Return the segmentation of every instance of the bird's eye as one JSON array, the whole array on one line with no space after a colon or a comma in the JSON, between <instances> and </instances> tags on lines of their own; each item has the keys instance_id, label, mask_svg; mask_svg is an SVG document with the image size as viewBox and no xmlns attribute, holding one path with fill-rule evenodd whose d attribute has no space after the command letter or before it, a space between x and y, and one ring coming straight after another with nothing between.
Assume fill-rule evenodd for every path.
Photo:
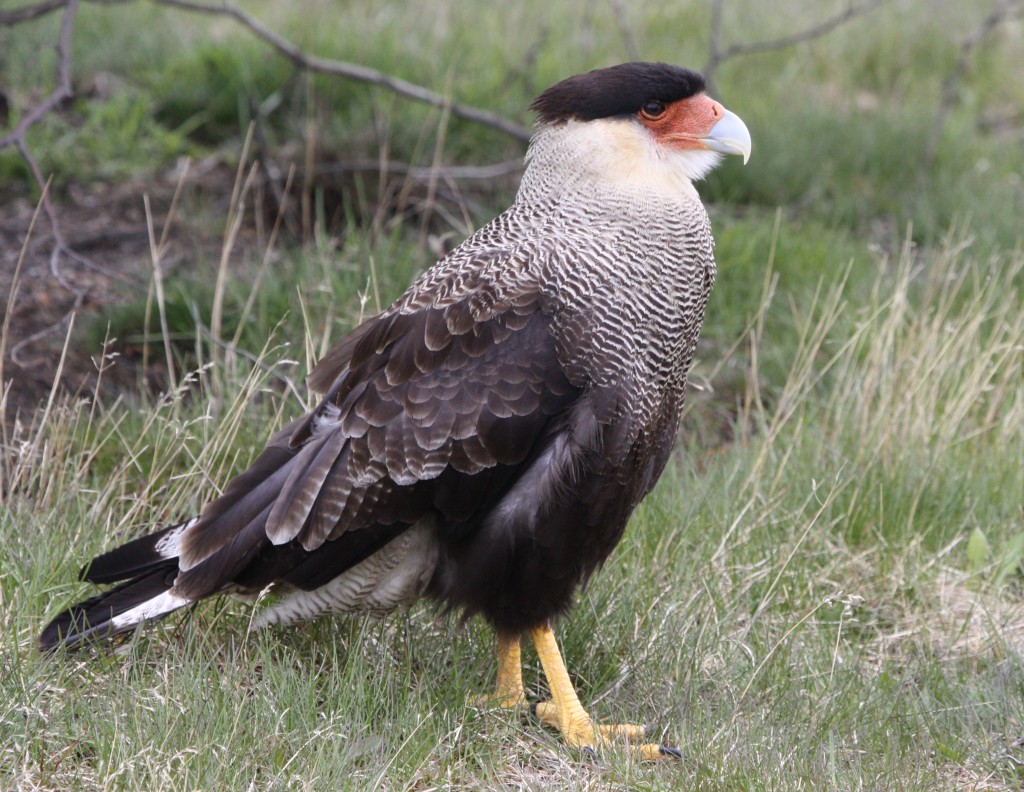
<instances>
[{"instance_id":1,"label":"bird's eye","mask_svg":"<svg viewBox=\"0 0 1024 792\"><path fill-rule=\"evenodd\" d=\"M641 116L648 120L656 120L663 116L666 110L665 104L661 101L653 100L645 103L642 107L640 111Z\"/></svg>"}]
</instances>

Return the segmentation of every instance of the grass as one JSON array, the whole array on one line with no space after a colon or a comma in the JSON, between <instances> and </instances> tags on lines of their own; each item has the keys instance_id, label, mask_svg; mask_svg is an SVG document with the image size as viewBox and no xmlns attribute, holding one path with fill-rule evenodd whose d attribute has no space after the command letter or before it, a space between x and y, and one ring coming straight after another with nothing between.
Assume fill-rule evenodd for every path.
<instances>
[{"instance_id":1,"label":"grass","mask_svg":"<svg viewBox=\"0 0 1024 792\"><path fill-rule=\"evenodd\" d=\"M1024 727L1024 609L1020 601L1021 467L1024 409L1020 396L1024 319L1019 312L1021 253L980 261L954 239L926 265L908 247L900 261L878 267L863 305L848 305L843 271L823 281L816 304L792 307L765 300L752 332L734 442L712 448L685 442L667 476L638 512L622 545L560 629L563 646L583 696L601 717L656 722L688 760L646 767L615 751L583 764L527 716L478 709L469 703L493 675L493 639L481 623L461 628L424 605L380 623L325 619L293 629L247 635L251 606L230 601L206 604L138 634L119 651L43 659L31 647L44 617L84 591L73 578L80 563L130 530L192 511L253 454L267 431L301 406L255 366L234 401L215 409L183 389L154 405L57 403L9 454L7 509L0 515L2 620L0 742L7 781L18 788L651 788L1002 788L1024 781L1016 740ZM769 408L759 396L768 317L785 314L801 336ZM527 652L527 686L537 695L544 688L535 657ZM988 548L979 556L969 540L977 531ZM271 362L285 352L270 345L263 357Z\"/></svg>"},{"instance_id":2,"label":"grass","mask_svg":"<svg viewBox=\"0 0 1024 792\"><path fill-rule=\"evenodd\" d=\"M250 633L251 605L228 600L203 604L134 635L116 651L42 658L33 645L45 618L89 590L74 580L83 561L142 529L193 513L256 454L271 430L309 405L297 382L328 341L401 292L428 259L421 219L382 216L362 194L347 198L358 211L333 213L321 198L310 243L225 247L224 263L211 259L97 321L73 326L68 349L107 350L106 366L127 343L153 362L170 356L181 375L165 395L128 392L113 400L53 400L4 434L0 523L0 787L23 789L1018 789L1024 782L1024 468L1024 327L1020 128L986 121L1024 103L1019 36L1010 25L973 60L930 169L921 160L944 76L955 61L958 41L980 21L979 9L902 2L803 47L731 61L717 74L718 94L749 123L757 148L747 169L727 164L701 191L711 199L720 265L678 450L657 490L638 508L622 543L557 632L584 702L601 719L653 723L687 760L649 767L615 751L583 761L524 713L481 710L469 703L494 682L494 638L481 622L460 626L423 604L383 622L325 619L293 628ZM154 173L186 153L248 163L243 130L258 115L271 146L310 140L325 159L389 151L394 158L430 163L442 133L444 161L488 162L520 153L508 140L363 87L298 76L229 25L139 6L84 5L76 47L83 76L128 75L114 92L89 96L35 133L36 154L61 185ZM384 12L367 3L340 15L318 5L315 27L275 4L254 4L268 22L319 54L368 63L522 120L529 97L558 76L626 57L631 37L648 57L700 64L708 22L706 5L591 4L587 14L526 2L482 14L426 3ZM786 34L805 7L725 4L729 41ZM47 68L50 19L2 45L14 96ZM526 685L535 699L545 691L536 656L527 649ZM0 172L13 192L25 172L3 151ZM470 205L474 221L489 212L484 199ZM247 196L214 222L230 224Z\"/></svg>"}]
</instances>

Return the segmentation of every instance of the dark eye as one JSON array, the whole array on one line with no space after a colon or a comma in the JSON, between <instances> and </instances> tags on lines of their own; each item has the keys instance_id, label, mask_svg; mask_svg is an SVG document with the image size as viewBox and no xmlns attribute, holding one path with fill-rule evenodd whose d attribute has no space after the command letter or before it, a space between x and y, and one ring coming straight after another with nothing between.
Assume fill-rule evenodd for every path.
<instances>
[{"instance_id":1,"label":"dark eye","mask_svg":"<svg viewBox=\"0 0 1024 792\"><path fill-rule=\"evenodd\" d=\"M666 107L663 102L656 100L652 100L645 103L640 110L640 114L647 120L656 120L662 116L666 112Z\"/></svg>"}]
</instances>

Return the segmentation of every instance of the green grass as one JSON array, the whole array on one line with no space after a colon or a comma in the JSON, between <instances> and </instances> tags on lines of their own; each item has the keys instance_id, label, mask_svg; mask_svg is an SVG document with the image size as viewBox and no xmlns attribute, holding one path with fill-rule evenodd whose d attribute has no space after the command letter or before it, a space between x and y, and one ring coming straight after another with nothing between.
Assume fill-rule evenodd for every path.
<instances>
[{"instance_id":1,"label":"green grass","mask_svg":"<svg viewBox=\"0 0 1024 792\"><path fill-rule=\"evenodd\" d=\"M686 439L664 480L636 514L625 540L559 632L583 698L600 717L656 723L688 760L646 767L615 751L583 764L526 715L479 710L468 702L492 683L493 640L482 623L461 627L424 605L381 623L325 619L293 629L246 635L252 607L231 601L208 603L140 633L119 652L41 658L31 647L44 618L84 591L73 577L81 562L133 528L193 511L256 451L262 436L300 406L257 367L232 401L217 408L182 394L151 405L58 404L9 456L7 509L0 517L3 662L0 749L10 784L46 788L482 788L509 787L708 789L897 787L923 790L986 782L1012 789L1023 780L1015 741L1024 725L1024 607L1020 601L1021 467L1024 409L1020 396L1024 321L1018 309L1021 253L984 261L952 243L922 268L911 257L875 270L862 304L848 305L841 272L823 282L816 305L767 302L755 309L801 331L769 407L760 399L762 350L774 343L769 333L753 330L733 442L710 447ZM544 684L532 652L527 653L527 686L537 696ZM967 540L977 531L986 537L982 555Z\"/></svg>"},{"instance_id":2,"label":"green grass","mask_svg":"<svg viewBox=\"0 0 1024 792\"><path fill-rule=\"evenodd\" d=\"M620 751L583 761L525 713L487 711L469 703L494 683L494 638L481 622L460 626L424 604L382 622L335 619L249 634L252 605L231 600L206 603L138 633L116 651L42 658L33 644L48 616L91 590L74 580L83 561L148 527L193 513L256 454L273 429L309 406L300 379L327 343L400 293L428 260L422 218L384 215L358 190L336 214L314 187L314 233L304 248L282 239L272 250L230 247L225 261L203 261L144 296L74 329L72 349L95 355L112 336L110 351L175 362L175 386L164 396L135 392L96 402L57 399L4 435L0 520L0 787L35 789L1018 789L1024 780L1024 494L1024 253L1021 249L1023 146L1012 112L1024 105L1020 36L1008 27L975 54L930 168L922 160L943 78L986 9L901 2L802 47L729 61L716 76L718 96L749 123L756 147L748 168L729 162L701 188L711 200L719 266L677 454L658 487L636 512L624 540L557 632L582 699L600 719L651 723L686 754L685 762L642 765ZM245 126L258 115L271 147L304 146L311 129L323 159L378 155L429 164L443 133L443 161L483 163L520 154L518 143L366 87L300 76L230 24L149 7L84 4L75 47L82 83L115 74L117 90L81 95L71 110L36 129L30 142L58 185L151 175L186 153L243 162ZM277 3L246 6L309 50L374 66L526 122L529 97L560 76L625 58L631 36L646 57L700 65L706 52L707 4L591 4L587 13L530 1L499 9L435 4L315 6L316 26ZM54 17L0 41L15 105L50 67ZM797 4L724 4L729 42L787 34L807 7ZM24 191L25 170L12 152L0 152L4 191ZM536 655L526 650L526 683L533 699L545 693ZM490 197L468 202L474 223L486 219ZM206 223L228 227L237 204Z\"/></svg>"}]
</instances>

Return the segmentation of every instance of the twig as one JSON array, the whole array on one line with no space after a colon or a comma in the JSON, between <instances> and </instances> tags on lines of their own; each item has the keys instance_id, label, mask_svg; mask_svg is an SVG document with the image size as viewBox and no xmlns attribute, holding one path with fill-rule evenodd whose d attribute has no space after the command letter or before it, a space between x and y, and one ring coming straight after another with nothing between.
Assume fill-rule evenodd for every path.
<instances>
[{"instance_id":1,"label":"twig","mask_svg":"<svg viewBox=\"0 0 1024 792\"><path fill-rule=\"evenodd\" d=\"M1003 22L1024 13L1024 4L1019 0L998 0L977 29L963 40L960 46L959 54L956 64L945 80L938 110L925 145L924 166L921 172L923 177L934 161L937 151L938 142L949 114L956 100L957 91L960 83L968 69L974 52L984 39Z\"/></svg>"},{"instance_id":2,"label":"twig","mask_svg":"<svg viewBox=\"0 0 1024 792\"><path fill-rule=\"evenodd\" d=\"M58 83L49 96L26 113L12 131L0 137L0 149L13 145L24 144L25 135L28 129L37 123L51 111L72 96L71 73L70 42L75 18L78 8L78 0L66 0L60 4L65 5L66 9L61 24L57 46L58 60Z\"/></svg>"},{"instance_id":3,"label":"twig","mask_svg":"<svg viewBox=\"0 0 1024 792\"><path fill-rule=\"evenodd\" d=\"M818 24L788 35L773 39L744 43L736 43L723 48L721 44L721 29L723 0L713 0L710 36L710 51L708 60L704 66L703 73L709 84L713 81L714 73L723 62L734 57L782 49L826 35L836 28L856 17L866 14L884 4L888 0L869 0L858 5L851 1L844 10Z\"/></svg>"},{"instance_id":4,"label":"twig","mask_svg":"<svg viewBox=\"0 0 1024 792\"><path fill-rule=\"evenodd\" d=\"M21 282L22 268L26 258L31 238L42 207L38 203L30 220L15 266L7 299L3 317L0 321L0 433L4 449L10 448L10 437L8 433L7 410L8 397L10 393L10 384L5 378L5 364L6 348L10 335L11 322ZM8 460L7 453L0 454L0 498L2 498L10 479L7 468Z\"/></svg>"},{"instance_id":5,"label":"twig","mask_svg":"<svg viewBox=\"0 0 1024 792\"><path fill-rule=\"evenodd\" d=\"M59 5L48 2L10 12L1 21L10 24L33 19L55 10L61 5L65 8L56 45L58 59L57 70L57 85L47 97L27 112L12 130L0 138L0 149L14 145L28 166L41 193L40 202L49 220L54 243L50 258L50 271L59 284L75 297L71 308L58 322L22 340L11 348L11 358L21 366L29 363L20 359L21 351L31 343L65 325L81 305L87 293L75 287L64 275L60 267L60 259L62 254L75 261L90 266L95 266L91 261L70 249L63 237L58 216L49 196L49 186L27 144L27 131L73 95L71 73L71 39L79 4L77 0L64 0Z\"/></svg>"},{"instance_id":6,"label":"twig","mask_svg":"<svg viewBox=\"0 0 1024 792\"><path fill-rule=\"evenodd\" d=\"M287 360L272 364L268 363L260 356L249 351L232 341L228 341L214 336L209 327L197 321L197 327L208 341L226 351L244 358L284 385L287 389L300 403L304 403L306 397L292 378L280 372L281 366L296 366L295 361Z\"/></svg>"},{"instance_id":7,"label":"twig","mask_svg":"<svg viewBox=\"0 0 1024 792\"><path fill-rule=\"evenodd\" d=\"M67 0L47 0L32 6L27 6L9 11L0 11L0 26L10 27L21 23L38 19L67 5Z\"/></svg>"},{"instance_id":8,"label":"twig","mask_svg":"<svg viewBox=\"0 0 1024 792\"><path fill-rule=\"evenodd\" d=\"M254 159L263 175L265 184L269 187L274 202L277 215L276 228L282 221L288 225L293 234L297 237L301 234L301 230L290 215L282 211L287 201L286 188L282 187L281 169L271 156L272 148L264 132L263 121L267 115L258 107L253 105L251 113L254 145ZM294 165L289 169L288 176L289 183L294 174ZM256 217L260 218L260 213L256 212Z\"/></svg>"},{"instance_id":9,"label":"twig","mask_svg":"<svg viewBox=\"0 0 1024 792\"><path fill-rule=\"evenodd\" d=\"M23 368L30 368L48 359L49 355L45 358L37 357L30 360L24 360L21 356L23 349L31 344L52 334L58 330L70 325L78 308L81 304L81 299L77 299L72 307L56 322L24 338L11 348L10 359L15 363Z\"/></svg>"},{"instance_id":10,"label":"twig","mask_svg":"<svg viewBox=\"0 0 1024 792\"><path fill-rule=\"evenodd\" d=\"M48 96L25 112L13 129L0 136L0 149L15 146L29 168L42 196L42 205L50 224L54 243L50 258L50 270L60 285L74 296L73 306L59 322L22 340L11 348L11 357L21 363L20 355L28 345L62 327L83 302L87 294L67 279L60 266L62 256L97 271L105 272L104 268L73 250L65 241L57 213L50 199L43 174L27 144L27 132L73 95L71 60L71 40L80 0L43 0L36 4L0 13L0 26L12 27L64 9L57 44L57 85ZM154 0L158 4L211 15L227 16L235 20L304 70L338 76L383 87L401 96L442 108L457 117L485 125L523 141L530 140L529 129L494 113L456 102L425 88L361 65L310 56L242 10L228 3L210 5L192 0ZM435 170L427 178L438 178Z\"/></svg>"},{"instance_id":11,"label":"twig","mask_svg":"<svg viewBox=\"0 0 1024 792\"><path fill-rule=\"evenodd\" d=\"M399 95L437 107L445 108L454 116L490 127L519 140L528 141L532 135L528 128L492 112L453 101L448 98L423 87L365 66L348 62L308 55L292 43L237 7L227 2L216 5L210 5L192 0L153 0L158 4L211 15L226 16L234 19L270 45L300 68L315 72L339 76L385 88Z\"/></svg>"}]
</instances>

